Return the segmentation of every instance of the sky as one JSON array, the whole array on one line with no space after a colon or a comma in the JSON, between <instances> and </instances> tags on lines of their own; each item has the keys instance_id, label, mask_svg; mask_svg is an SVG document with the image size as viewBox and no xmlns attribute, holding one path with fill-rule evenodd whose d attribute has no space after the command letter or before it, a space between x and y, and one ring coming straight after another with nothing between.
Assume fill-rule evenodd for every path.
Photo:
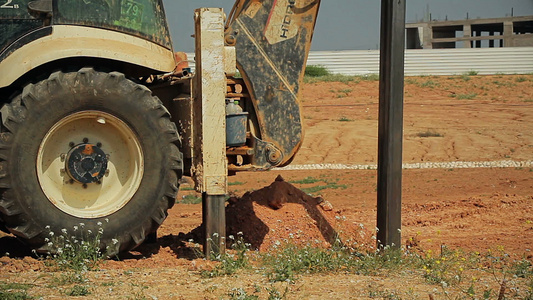
<instances>
[{"instance_id":1,"label":"sky","mask_svg":"<svg viewBox=\"0 0 533 300\"><path fill-rule=\"evenodd\" d=\"M321 5L313 39L312 50L317 51L378 49L379 45L380 10L381 0L323 0ZM512 12L514 16L522 16L533 15L533 0L407 0L406 22L427 21L430 15L433 20L460 20L468 18L493 18L510 16ZM235 0L198 0L192 1L170 0L163 0L169 25L173 40L175 51L194 52L194 40L191 36L194 32L193 14L196 7L222 7L228 14Z\"/></svg>"}]
</instances>

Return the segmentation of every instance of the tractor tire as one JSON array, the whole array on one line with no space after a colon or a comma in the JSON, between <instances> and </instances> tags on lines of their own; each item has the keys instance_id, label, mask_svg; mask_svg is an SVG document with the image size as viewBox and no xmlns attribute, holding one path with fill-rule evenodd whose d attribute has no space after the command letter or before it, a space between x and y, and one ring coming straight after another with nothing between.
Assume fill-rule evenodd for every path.
<instances>
[{"instance_id":1,"label":"tractor tire","mask_svg":"<svg viewBox=\"0 0 533 300\"><path fill-rule=\"evenodd\" d=\"M44 253L55 253L57 246L47 242L51 232L80 234L80 226L88 232L100 232L100 249L109 256L133 249L144 241L147 236L156 230L167 216L167 210L174 204L183 168L180 140L175 124L170 121L169 113L158 98L154 97L149 89L130 80L118 72L100 72L90 68L84 68L76 72L56 72L41 82L27 85L22 92L0 110L2 121L0 137L0 218L8 230L32 248Z\"/></svg>"}]
</instances>

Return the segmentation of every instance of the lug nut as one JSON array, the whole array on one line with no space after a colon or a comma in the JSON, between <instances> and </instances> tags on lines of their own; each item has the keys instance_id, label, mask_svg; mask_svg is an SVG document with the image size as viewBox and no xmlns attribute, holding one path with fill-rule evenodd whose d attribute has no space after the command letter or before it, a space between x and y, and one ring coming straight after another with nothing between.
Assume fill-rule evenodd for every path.
<instances>
[{"instance_id":1,"label":"lug nut","mask_svg":"<svg viewBox=\"0 0 533 300\"><path fill-rule=\"evenodd\" d=\"M98 142L97 145L97 147L101 148L102 147L102 143Z\"/></svg>"},{"instance_id":2,"label":"lug nut","mask_svg":"<svg viewBox=\"0 0 533 300\"><path fill-rule=\"evenodd\" d=\"M82 186L85 190L87 188L87 184L84 183Z\"/></svg>"},{"instance_id":3,"label":"lug nut","mask_svg":"<svg viewBox=\"0 0 533 300\"><path fill-rule=\"evenodd\" d=\"M73 184L74 182L73 178L72 180L71 178L69 181L70 184Z\"/></svg>"},{"instance_id":4,"label":"lug nut","mask_svg":"<svg viewBox=\"0 0 533 300\"><path fill-rule=\"evenodd\" d=\"M70 142L69 145L69 147L72 147L76 144L74 142Z\"/></svg>"},{"instance_id":5,"label":"lug nut","mask_svg":"<svg viewBox=\"0 0 533 300\"><path fill-rule=\"evenodd\" d=\"M83 143L88 143L89 139L87 138L83 138Z\"/></svg>"}]
</instances>

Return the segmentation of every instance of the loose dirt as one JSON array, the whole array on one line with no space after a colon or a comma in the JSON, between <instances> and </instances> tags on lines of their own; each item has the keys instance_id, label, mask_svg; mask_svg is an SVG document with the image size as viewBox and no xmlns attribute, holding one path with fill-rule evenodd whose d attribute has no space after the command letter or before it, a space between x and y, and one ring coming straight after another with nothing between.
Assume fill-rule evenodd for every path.
<instances>
[{"instance_id":1,"label":"loose dirt","mask_svg":"<svg viewBox=\"0 0 533 300\"><path fill-rule=\"evenodd\" d=\"M403 162L491 161L510 160L522 161L533 160L533 75L411 77L406 79ZM403 170L402 211L402 244L422 250L433 249L437 251L443 246L481 252L498 248L515 257L533 260L533 168L434 169ZM159 239L156 244L145 245L123 256L123 261L105 261L98 272L88 274L92 297L116 298L199 299L231 298L231 290L241 288L248 291L257 285L288 291L289 299L310 299L369 298L372 290L399 290L406 299L425 298L437 288L414 277L373 277L350 274L306 275L295 284L271 284L260 274L246 274L210 279L199 277L199 271L213 267L212 263L198 259L199 228L201 221L201 204L179 204L169 211L169 216L158 232ZM280 240L303 244L311 242L320 247L328 247L336 237L373 247L376 222L376 170L274 170L267 172L244 172L230 178L230 190L233 196L226 207L228 235L241 236L258 252L266 252ZM344 83L319 83L305 84L301 93L305 131L304 143L293 164L333 163L354 164L377 164L378 81L360 81ZM50 283L55 276L12 237L0 234L0 282L33 283L28 294L53 299L65 296L65 288ZM187 195L197 196L186 182L178 200ZM403 282L400 288L396 283L399 279Z\"/></svg>"}]
</instances>

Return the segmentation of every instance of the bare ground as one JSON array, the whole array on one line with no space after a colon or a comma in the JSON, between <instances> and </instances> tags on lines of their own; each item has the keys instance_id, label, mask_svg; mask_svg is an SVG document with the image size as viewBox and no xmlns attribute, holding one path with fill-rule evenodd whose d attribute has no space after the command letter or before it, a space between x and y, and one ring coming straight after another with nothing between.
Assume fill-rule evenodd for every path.
<instances>
[{"instance_id":1,"label":"bare ground","mask_svg":"<svg viewBox=\"0 0 533 300\"><path fill-rule=\"evenodd\" d=\"M207 299L230 298L240 289L267 299L268 289L285 292L288 299L356 299L396 297L407 299L428 299L429 294L435 295L435 299L447 299L442 288L425 282L417 271L410 275L404 273L368 276L347 273L304 275L293 284L269 282L262 272L242 272L232 276L209 278L200 277L200 270L212 268L214 264L198 258L186 235L201 224L201 205L177 204L169 213L168 218L158 232L159 242L127 254L122 261L105 261L98 271L86 274L91 298L158 299ZM403 162L491 161L510 160L533 161L533 75L498 76L409 77L406 81ZM483 253L490 249L502 249L512 257L533 260L533 168L435 169L403 170L402 242L423 251L431 250L437 252L444 245L451 248ZM234 222L229 232L250 232L248 239L259 251L265 252L277 241L289 238L298 244L318 240L328 248L328 230L334 230L346 239L367 234L360 241L371 245L376 221L376 170L276 170L268 172L245 172L231 178L230 191L240 199L245 193L269 186L279 174L299 188L325 187L313 195L320 195L332 204L332 210L325 210L311 201L296 201L297 193L288 194L288 203L276 211L257 199L235 203L233 212L228 206L232 220L245 216L240 222ZM356 164L377 163L378 81L361 81L345 83L312 83L303 86L303 111L306 133L303 146L293 164L333 163ZM50 299L62 298L71 286L57 284L58 275L23 251L11 236L0 237L0 253L11 252L0 257L0 283L29 283L28 295ZM485 285L497 291L502 281L485 274L476 274ZM453 299L464 297L465 293L452 289ZM297 183L306 178L314 179L314 183ZM506 296L511 299L515 294L509 287ZM180 195L195 195L192 191L184 190ZM274 188L266 196L275 194Z\"/></svg>"}]
</instances>

